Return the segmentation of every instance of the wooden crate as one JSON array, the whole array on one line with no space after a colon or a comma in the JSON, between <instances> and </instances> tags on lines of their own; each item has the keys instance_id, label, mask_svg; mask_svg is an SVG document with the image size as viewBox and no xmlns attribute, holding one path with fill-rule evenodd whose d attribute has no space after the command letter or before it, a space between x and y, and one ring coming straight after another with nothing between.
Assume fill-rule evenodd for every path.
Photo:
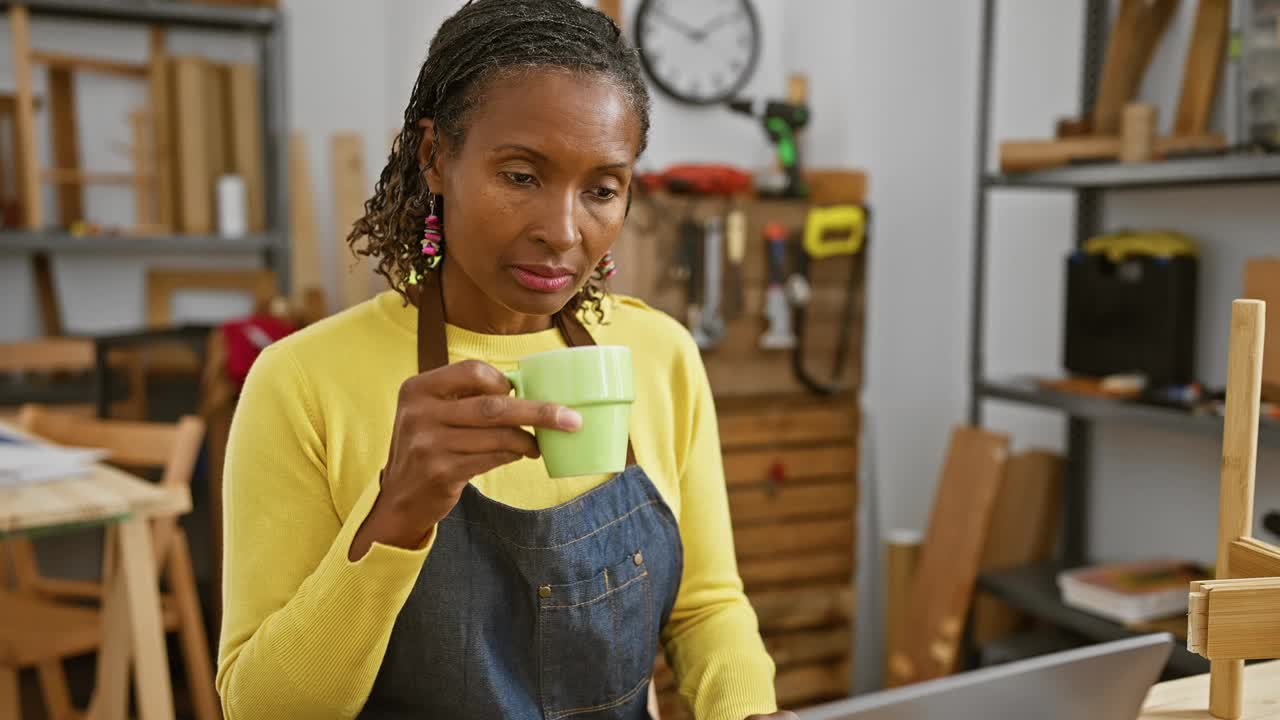
<instances>
[{"instance_id":1,"label":"wooden crate","mask_svg":"<svg viewBox=\"0 0 1280 720\"><path fill-rule=\"evenodd\" d=\"M736 552L747 595L757 613L764 642L778 669L776 684L780 705L793 709L845 696L850 690L854 604L854 570L857 494L857 397L850 393L830 400L799 395L719 398L717 402ZM672 673L661 660L655 671L662 720L679 720L691 717L677 695Z\"/></svg>"}]
</instances>

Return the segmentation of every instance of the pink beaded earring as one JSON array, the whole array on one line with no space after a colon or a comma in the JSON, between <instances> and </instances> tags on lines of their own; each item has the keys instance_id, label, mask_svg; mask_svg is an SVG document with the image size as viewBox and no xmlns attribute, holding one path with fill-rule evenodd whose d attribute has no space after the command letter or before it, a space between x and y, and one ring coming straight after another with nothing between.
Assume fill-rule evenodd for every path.
<instances>
[{"instance_id":1,"label":"pink beaded earring","mask_svg":"<svg viewBox=\"0 0 1280 720\"><path fill-rule=\"evenodd\" d=\"M425 228L422 243L422 253L425 257L425 265L427 269L434 269L438 266L442 256L443 232L439 216L435 213L436 205L436 195L432 193L430 199L428 215L425 221Z\"/></svg>"},{"instance_id":2,"label":"pink beaded earring","mask_svg":"<svg viewBox=\"0 0 1280 720\"><path fill-rule=\"evenodd\" d=\"M597 265L596 272L601 279L608 280L617 274L618 270L617 266L611 251L607 251Z\"/></svg>"}]
</instances>

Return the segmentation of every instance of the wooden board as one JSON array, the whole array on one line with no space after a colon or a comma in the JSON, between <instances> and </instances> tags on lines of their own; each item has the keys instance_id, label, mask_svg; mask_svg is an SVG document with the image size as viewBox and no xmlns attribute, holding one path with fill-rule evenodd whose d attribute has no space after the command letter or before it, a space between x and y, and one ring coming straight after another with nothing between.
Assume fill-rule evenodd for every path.
<instances>
[{"instance_id":1,"label":"wooden board","mask_svg":"<svg viewBox=\"0 0 1280 720\"><path fill-rule=\"evenodd\" d=\"M734 541L739 559L788 556L793 562L816 551L843 551L852 549L854 537L854 522L851 515L844 518L779 522L771 524L735 527Z\"/></svg>"},{"instance_id":2,"label":"wooden board","mask_svg":"<svg viewBox=\"0 0 1280 720\"><path fill-rule=\"evenodd\" d=\"M762 632L813 629L846 624L853 618L854 602L853 587L846 585L823 585L792 589L755 592L748 597L757 614Z\"/></svg>"},{"instance_id":3,"label":"wooden board","mask_svg":"<svg viewBox=\"0 0 1280 720\"><path fill-rule=\"evenodd\" d=\"M1228 551L1228 563L1231 578L1280 577L1280 549L1254 538L1244 538L1232 542Z\"/></svg>"},{"instance_id":4,"label":"wooden board","mask_svg":"<svg viewBox=\"0 0 1280 720\"><path fill-rule=\"evenodd\" d=\"M1009 459L997 498L980 565L983 572L1021 566L1047 559L1051 553L1057 532L1065 467L1062 457L1048 451L1031 451L1016 454ZM1025 624L1025 617L988 594L980 594L974 600L973 617L973 640L979 647L1017 631Z\"/></svg>"},{"instance_id":5,"label":"wooden board","mask_svg":"<svg viewBox=\"0 0 1280 720\"><path fill-rule=\"evenodd\" d=\"M852 578L854 568L852 546L847 548L823 550L807 553L800 559L794 556L766 557L741 560L738 565L739 574L748 592L789 587L813 583L850 582Z\"/></svg>"},{"instance_id":6,"label":"wooden board","mask_svg":"<svg viewBox=\"0 0 1280 720\"><path fill-rule=\"evenodd\" d=\"M292 255L291 273L293 285L291 295L297 302L310 289L322 289L325 285L321 275L312 180L309 170L308 153L304 135L299 131L293 131L290 136L289 156L290 162L290 204L290 243Z\"/></svg>"},{"instance_id":7,"label":"wooden board","mask_svg":"<svg viewBox=\"0 0 1280 720\"><path fill-rule=\"evenodd\" d=\"M1209 675L1200 675L1154 685L1149 693L1137 720L1212 720L1206 708L1209 689ZM1251 665L1243 671L1245 686L1240 717L1244 720L1280 720L1280 661Z\"/></svg>"},{"instance_id":8,"label":"wooden board","mask_svg":"<svg viewBox=\"0 0 1280 720\"><path fill-rule=\"evenodd\" d=\"M1199 0L1198 8L1193 32L1187 53L1178 105L1176 112L1173 133L1178 136L1200 135L1207 132L1217 90L1221 69L1224 62L1230 17L1230 0Z\"/></svg>"},{"instance_id":9,"label":"wooden board","mask_svg":"<svg viewBox=\"0 0 1280 720\"><path fill-rule=\"evenodd\" d=\"M1111 32L1096 100L1091 119L1092 132L1102 135L1118 135L1121 125L1121 113L1124 106L1134 98L1158 41L1165 31L1179 4L1179 0L1121 0Z\"/></svg>"},{"instance_id":10,"label":"wooden board","mask_svg":"<svg viewBox=\"0 0 1280 720\"><path fill-rule=\"evenodd\" d=\"M885 586L884 599L885 603L883 676L887 678L891 673L891 660L895 657L905 655L910 594L918 564L922 536L914 531L900 530L888 534L885 540L884 563Z\"/></svg>"},{"instance_id":11,"label":"wooden board","mask_svg":"<svg viewBox=\"0 0 1280 720\"><path fill-rule=\"evenodd\" d=\"M205 106L208 110L206 133L206 149L208 153L208 187L215 188L219 177L230 172L232 167L229 141L231 108L229 101L229 70L226 64L203 60L204 78Z\"/></svg>"},{"instance_id":12,"label":"wooden board","mask_svg":"<svg viewBox=\"0 0 1280 720\"><path fill-rule=\"evenodd\" d=\"M364 151L362 137L350 131L333 135L331 146L335 246L339 277L341 308L350 307L371 298L371 276L368 259L362 256L353 257L346 240L353 225L364 213L363 207L367 196Z\"/></svg>"},{"instance_id":13,"label":"wooden board","mask_svg":"<svg viewBox=\"0 0 1280 720\"><path fill-rule=\"evenodd\" d=\"M895 658L890 659L895 671L889 679L891 686L943 677L954 670L965 619L968 612L988 529L1008 455L1008 436L968 427L958 427L953 432L937 490L911 593L905 656L909 662L909 673L897 672L908 669Z\"/></svg>"},{"instance_id":14,"label":"wooden board","mask_svg":"<svg viewBox=\"0 0 1280 720\"><path fill-rule=\"evenodd\" d=\"M721 444L726 449L758 445L811 444L829 442L849 443L857 438L857 419L852 397L846 397L838 404L819 404L753 403L753 409L744 411L722 410L718 412Z\"/></svg>"},{"instance_id":15,"label":"wooden board","mask_svg":"<svg viewBox=\"0 0 1280 720\"><path fill-rule=\"evenodd\" d=\"M1005 141L1000 144L1000 164L1002 173L1014 173L1041 170L1081 161L1116 161L1120 156L1123 140L1118 136L1087 136L1082 137L1048 140L1019 140ZM1220 134L1206 133L1202 134L1157 137L1155 146L1157 160L1170 153L1195 150L1215 150L1225 147L1225 141Z\"/></svg>"},{"instance_id":16,"label":"wooden board","mask_svg":"<svg viewBox=\"0 0 1280 720\"><path fill-rule=\"evenodd\" d=\"M154 204L158 228L164 232L171 232L174 227L174 163L172 155L172 116L174 109L170 101L171 87L170 77L171 65L167 49L165 30L160 26L153 26L148 33L149 56L148 61L148 110L152 140L154 181Z\"/></svg>"},{"instance_id":17,"label":"wooden board","mask_svg":"<svg viewBox=\"0 0 1280 720\"><path fill-rule=\"evenodd\" d=\"M48 69L47 78L51 132L51 146L53 166L59 170L80 171L80 154L78 141L74 78L70 68L55 66ZM75 183L58 183L55 188L59 224L65 228L84 218L82 185Z\"/></svg>"},{"instance_id":18,"label":"wooden board","mask_svg":"<svg viewBox=\"0 0 1280 720\"><path fill-rule=\"evenodd\" d=\"M779 707L798 708L848 696L851 679L851 662L835 663L820 663L807 666L798 666L779 671L775 680L775 685Z\"/></svg>"},{"instance_id":19,"label":"wooden board","mask_svg":"<svg viewBox=\"0 0 1280 720\"><path fill-rule=\"evenodd\" d=\"M229 170L242 178L246 187L248 228L249 232L260 232L266 228L265 210L264 162L262 132L263 127L256 65L237 63L226 67L227 99L229 106L228 128L229 134Z\"/></svg>"},{"instance_id":20,"label":"wooden board","mask_svg":"<svg viewBox=\"0 0 1280 720\"><path fill-rule=\"evenodd\" d=\"M250 296L255 304L255 308L260 308L270 302L276 291L276 277L274 272L269 270L200 270L149 268L146 278L146 317L148 327L164 328L173 324L171 315L174 296L184 290L207 290L241 292Z\"/></svg>"},{"instance_id":21,"label":"wooden board","mask_svg":"<svg viewBox=\"0 0 1280 720\"><path fill-rule=\"evenodd\" d=\"M839 661L849 657L852 652L852 627L846 626L815 631L786 632L769 634L764 639L766 649L779 669L796 665L824 661Z\"/></svg>"},{"instance_id":22,"label":"wooden board","mask_svg":"<svg viewBox=\"0 0 1280 720\"><path fill-rule=\"evenodd\" d=\"M730 512L735 527L740 528L755 523L794 519L838 516L852 517L855 509L856 495L856 485L848 479L833 478L830 482L808 483L786 483L775 487L749 488L736 488L729 494Z\"/></svg>"},{"instance_id":23,"label":"wooden board","mask_svg":"<svg viewBox=\"0 0 1280 720\"><path fill-rule=\"evenodd\" d=\"M171 58L171 85L169 94L173 107L172 119L174 176L177 188L175 222L179 232L195 234L211 234L214 228L212 175L207 141L213 108L208 107L207 77L204 61L199 57L184 56Z\"/></svg>"},{"instance_id":24,"label":"wooden board","mask_svg":"<svg viewBox=\"0 0 1280 720\"><path fill-rule=\"evenodd\" d=\"M1207 615L1205 657L1215 660L1226 659L1271 659L1280 657L1280 578L1229 582L1263 583L1267 585L1254 587L1213 587L1207 591Z\"/></svg>"},{"instance_id":25,"label":"wooden board","mask_svg":"<svg viewBox=\"0 0 1280 720\"><path fill-rule=\"evenodd\" d=\"M1261 300L1267 303L1269 311L1265 323L1266 342L1263 349L1263 361L1262 378L1264 398L1274 402L1280 402L1280 256L1267 258L1251 258L1245 262L1243 297Z\"/></svg>"},{"instance_id":26,"label":"wooden board","mask_svg":"<svg viewBox=\"0 0 1280 720\"><path fill-rule=\"evenodd\" d=\"M38 164L35 154L34 101L30 60L29 15L25 6L15 4L9 8L9 42L11 49L13 82L15 86L14 133L15 167L18 195L22 210L22 226L30 229L39 229L43 223L43 213Z\"/></svg>"},{"instance_id":27,"label":"wooden board","mask_svg":"<svg viewBox=\"0 0 1280 720\"><path fill-rule=\"evenodd\" d=\"M724 453L725 480L732 490L735 486L771 485L770 470L776 462L780 465L786 477L782 484L795 481L836 478L852 478L857 470L857 452L854 446L826 446L815 448L791 448L776 450L743 450Z\"/></svg>"},{"instance_id":28,"label":"wooden board","mask_svg":"<svg viewBox=\"0 0 1280 720\"><path fill-rule=\"evenodd\" d=\"M40 314L42 334L48 337L55 337L61 335L63 331L60 303L53 274L51 257L46 253L36 253L31 256L30 261L37 303Z\"/></svg>"}]
</instances>

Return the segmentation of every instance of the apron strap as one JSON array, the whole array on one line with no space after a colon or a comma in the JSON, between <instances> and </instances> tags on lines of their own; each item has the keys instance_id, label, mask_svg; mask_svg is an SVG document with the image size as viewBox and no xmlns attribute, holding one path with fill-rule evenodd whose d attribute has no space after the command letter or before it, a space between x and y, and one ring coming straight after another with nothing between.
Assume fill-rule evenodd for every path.
<instances>
[{"instance_id":1,"label":"apron strap","mask_svg":"<svg viewBox=\"0 0 1280 720\"><path fill-rule=\"evenodd\" d=\"M418 287L417 360L420 373L444 367L448 364L448 354L442 283L439 278L441 273L437 271L425 273ZM596 346L594 338L574 313L562 310L553 315L553 324L559 330L567 345L572 347ZM627 466L636 464L632 443L628 438Z\"/></svg>"}]
</instances>

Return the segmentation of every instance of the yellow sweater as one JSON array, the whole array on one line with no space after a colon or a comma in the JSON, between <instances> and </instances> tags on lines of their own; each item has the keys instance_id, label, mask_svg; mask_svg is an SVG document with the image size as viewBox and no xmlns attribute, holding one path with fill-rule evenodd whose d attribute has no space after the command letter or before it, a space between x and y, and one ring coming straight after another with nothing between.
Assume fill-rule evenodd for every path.
<instances>
[{"instance_id":1,"label":"yellow sweater","mask_svg":"<svg viewBox=\"0 0 1280 720\"><path fill-rule=\"evenodd\" d=\"M357 563L348 561L348 546L378 495L378 473L386 459L399 384L416 372L416 310L389 292L287 338L261 353L247 380L231 430L224 487L224 614L216 681L227 720L351 718L358 714L370 693L396 619L431 549L407 550L376 543ZM628 345L633 351L637 390L631 423L634 452L678 520L684 548L684 571L676 605L661 636L684 698L699 720L737 720L776 709L773 687L774 665L764 649L736 567L713 401L698 351L683 326L636 300L620 297L610 303L607 323L589 326L598 343ZM523 460L474 478L476 488L493 499L527 510L559 505L602 483L604 477L549 479L540 460ZM447 326L450 363L473 357L507 370L522 356L564 346L557 330L511 336L483 335Z\"/></svg>"}]
</instances>

